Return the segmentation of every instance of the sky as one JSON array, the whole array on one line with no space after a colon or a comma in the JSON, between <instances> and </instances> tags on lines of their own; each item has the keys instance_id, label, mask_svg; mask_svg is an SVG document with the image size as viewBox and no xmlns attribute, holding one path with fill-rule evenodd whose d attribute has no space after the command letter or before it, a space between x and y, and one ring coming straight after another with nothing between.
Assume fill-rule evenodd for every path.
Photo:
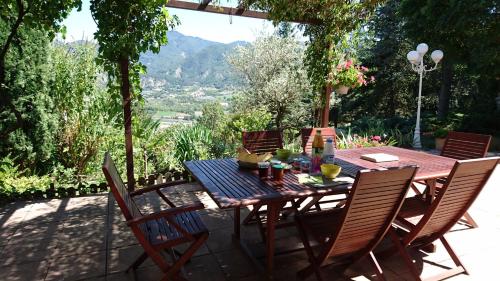
<instances>
[{"instance_id":1,"label":"sky","mask_svg":"<svg viewBox=\"0 0 500 281\"><path fill-rule=\"evenodd\" d=\"M259 34L268 34L273 32L274 28L271 22L266 20L232 16L231 23L228 15L215 14L204 12L191 11L169 8L171 15L177 15L180 20L180 25L175 28L175 30L185 35L199 37L207 40L225 43L237 41L246 41L250 42L254 41ZM90 12L90 5L88 0L83 0L82 11L78 12L74 9L63 23L67 27L66 40L71 41L84 39L93 40L93 34L97 28Z\"/></svg>"}]
</instances>

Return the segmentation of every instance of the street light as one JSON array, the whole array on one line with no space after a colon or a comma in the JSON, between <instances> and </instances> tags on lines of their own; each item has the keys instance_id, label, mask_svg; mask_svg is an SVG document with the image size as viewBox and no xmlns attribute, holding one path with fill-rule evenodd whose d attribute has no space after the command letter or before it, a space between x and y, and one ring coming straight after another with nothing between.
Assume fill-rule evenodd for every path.
<instances>
[{"instance_id":1,"label":"street light","mask_svg":"<svg viewBox=\"0 0 500 281\"><path fill-rule=\"evenodd\" d=\"M413 147L417 149L421 149L422 147L420 137L420 118L421 102L422 82L423 74L426 72L432 71L436 69L438 64L441 60L445 54L440 50L434 50L431 54L431 58L434 62L434 66L428 68L424 63L424 56L428 50L428 45L424 43L420 43L414 51L410 51L407 55L407 59L411 64L412 70L419 74L419 86L418 99L417 114L416 125L414 133L413 143Z\"/></svg>"}]
</instances>

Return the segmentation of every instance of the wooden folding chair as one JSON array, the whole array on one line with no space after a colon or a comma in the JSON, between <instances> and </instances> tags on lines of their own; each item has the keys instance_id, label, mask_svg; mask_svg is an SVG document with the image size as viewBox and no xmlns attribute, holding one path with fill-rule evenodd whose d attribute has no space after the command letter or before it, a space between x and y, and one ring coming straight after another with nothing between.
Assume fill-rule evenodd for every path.
<instances>
[{"instance_id":1,"label":"wooden folding chair","mask_svg":"<svg viewBox=\"0 0 500 281\"><path fill-rule=\"evenodd\" d=\"M282 135L281 131L277 130L272 130L268 131L251 131L242 133L242 139L243 147L252 153L272 153L274 154L277 149L283 148L283 142Z\"/></svg>"},{"instance_id":2,"label":"wooden folding chair","mask_svg":"<svg viewBox=\"0 0 500 281\"><path fill-rule=\"evenodd\" d=\"M405 248L424 248L439 239L442 243L454 262L456 266L427 280L441 280L462 273L469 274L443 235L450 230L466 212L477 197L495 168L499 162L500 157L494 157L492 158L487 158L468 160L459 160L455 165L446 182L443 186L435 199L430 205L417 196L406 200L396 220L402 229L408 231L400 237L394 230L390 229L390 236L416 280L421 280L420 276Z\"/></svg>"},{"instance_id":3,"label":"wooden folding chair","mask_svg":"<svg viewBox=\"0 0 500 281\"><path fill-rule=\"evenodd\" d=\"M448 134L441 152L441 156L447 157L459 160L474 159L486 157L492 137L490 135L486 135L471 133L450 131ZM479 227L478 226L474 219L466 212L464 215L464 221L473 228ZM438 179L436 185L436 194L431 195L436 196L440 189L446 180L445 178L441 179ZM414 189L418 195L418 189L414 188ZM422 184L426 184L421 182L420 182Z\"/></svg>"},{"instance_id":4,"label":"wooden folding chair","mask_svg":"<svg viewBox=\"0 0 500 281\"><path fill-rule=\"evenodd\" d=\"M271 130L267 131L250 131L242 133L242 139L243 147L252 153L272 153L274 154L277 149L283 148L282 132L278 130ZM248 224L252 222L257 222L258 218L257 215L263 205L253 205L253 208L243 221L243 224Z\"/></svg>"},{"instance_id":5,"label":"wooden folding chair","mask_svg":"<svg viewBox=\"0 0 500 281\"><path fill-rule=\"evenodd\" d=\"M204 208L203 204L199 203L183 206L175 206L161 193L160 188L177 185L186 181L178 181L152 186L129 193L126 188L109 154L106 151L102 168L103 171L112 193L126 220L127 224L131 229L144 251L137 259L127 270L135 269L139 266L149 257L153 260L158 267L163 271L164 277L160 280L186 280L178 274L182 267L208 238L209 232L195 211ZM171 208L156 213L145 215L141 213L134 200L134 196L155 190L166 202ZM176 258L172 247L187 243L190 243L186 251ZM166 250L171 250L173 256L175 261L170 265L165 256Z\"/></svg>"},{"instance_id":6,"label":"wooden folding chair","mask_svg":"<svg viewBox=\"0 0 500 281\"><path fill-rule=\"evenodd\" d=\"M336 145L336 133L334 128L326 127L324 128L302 128L301 131L301 137L303 153L304 154L310 155L312 152L312 144L317 131L318 130L320 130L324 143L328 138L332 138L334 142L335 147Z\"/></svg>"},{"instance_id":7,"label":"wooden folding chair","mask_svg":"<svg viewBox=\"0 0 500 281\"><path fill-rule=\"evenodd\" d=\"M301 238L309 257L310 265L298 273L299 278L305 278L315 273L318 280L324 280L320 269L333 263L344 264L344 269L364 258L368 257L371 264L374 268L378 279L384 280L383 272L376 259L373 250L382 239L390 227L400 208L409 189L417 169L416 167L405 167L379 171L369 171L365 170L358 172L344 208L301 214L295 216ZM318 244L316 252L311 245L311 239L315 240Z\"/></svg>"},{"instance_id":8,"label":"wooden folding chair","mask_svg":"<svg viewBox=\"0 0 500 281\"><path fill-rule=\"evenodd\" d=\"M492 136L472 133L460 132L456 132L452 131L448 133L448 134L441 152L441 156L447 157L459 160L473 159L485 157L488 151Z\"/></svg>"}]
</instances>

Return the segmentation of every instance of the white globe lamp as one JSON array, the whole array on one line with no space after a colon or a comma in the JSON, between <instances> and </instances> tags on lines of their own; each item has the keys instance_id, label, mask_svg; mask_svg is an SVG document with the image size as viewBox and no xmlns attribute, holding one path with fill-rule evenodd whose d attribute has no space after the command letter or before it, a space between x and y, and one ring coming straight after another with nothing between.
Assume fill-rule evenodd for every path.
<instances>
[{"instance_id":1,"label":"white globe lamp","mask_svg":"<svg viewBox=\"0 0 500 281\"><path fill-rule=\"evenodd\" d=\"M427 53L428 49L428 45L425 43L419 43L417 47L417 52L421 55L419 56L423 56Z\"/></svg>"},{"instance_id":2,"label":"white globe lamp","mask_svg":"<svg viewBox=\"0 0 500 281\"><path fill-rule=\"evenodd\" d=\"M408 61L413 64L417 64L419 61L420 57L418 52L416 51L410 51L409 53L408 51L407 57Z\"/></svg>"},{"instance_id":3,"label":"white globe lamp","mask_svg":"<svg viewBox=\"0 0 500 281\"><path fill-rule=\"evenodd\" d=\"M435 50L431 53L431 57L435 64L438 64L442 59L444 55L444 53L440 50Z\"/></svg>"}]
</instances>

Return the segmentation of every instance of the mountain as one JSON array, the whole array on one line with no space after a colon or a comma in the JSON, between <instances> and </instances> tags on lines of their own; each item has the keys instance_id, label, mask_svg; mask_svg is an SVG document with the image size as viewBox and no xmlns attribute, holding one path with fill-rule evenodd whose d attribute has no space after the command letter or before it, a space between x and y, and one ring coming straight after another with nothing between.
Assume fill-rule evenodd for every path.
<instances>
[{"instance_id":1,"label":"mountain","mask_svg":"<svg viewBox=\"0 0 500 281\"><path fill-rule=\"evenodd\" d=\"M242 84L242 80L227 62L225 56L230 53L237 47L248 43L239 41L228 44L210 41L195 37L187 36L175 31L168 32L168 44L162 46L158 55L150 52L141 55L140 60L147 68L147 73L142 78L142 83L145 90L160 89L168 91L177 90L190 86L201 87L211 87L221 89L231 88Z\"/></svg>"}]
</instances>

